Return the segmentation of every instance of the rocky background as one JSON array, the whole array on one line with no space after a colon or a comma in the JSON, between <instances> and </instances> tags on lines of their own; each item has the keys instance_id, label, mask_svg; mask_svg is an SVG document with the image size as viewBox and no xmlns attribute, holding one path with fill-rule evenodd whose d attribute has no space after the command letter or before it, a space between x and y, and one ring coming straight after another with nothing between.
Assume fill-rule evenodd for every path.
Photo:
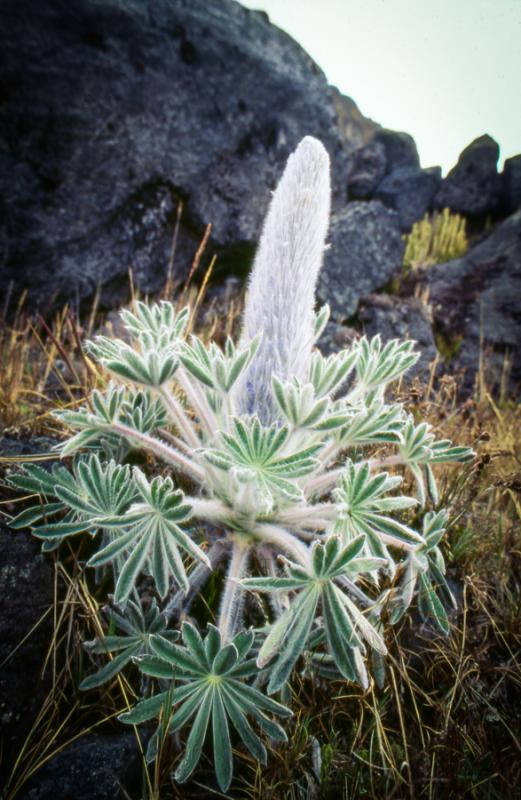
<instances>
[{"instance_id":1,"label":"rocky background","mask_svg":"<svg viewBox=\"0 0 521 800\"><path fill-rule=\"evenodd\" d=\"M469 144L444 180L439 167L421 168L415 143L410 135L385 129L362 115L353 101L330 86L321 70L295 41L271 24L264 13L248 11L232 0L2 0L0 34L0 293L5 316L26 292L26 307L48 314L67 302L82 314L98 292L102 308L116 308L128 299L130 270L140 293L155 293L164 286L171 260L174 228L180 218L173 268L175 281L185 279L208 223L212 228L204 259L217 255L213 289L247 274L269 198L289 153L306 133L321 138L331 157L334 198L329 248L318 288L319 299L330 303L333 314L322 344L328 350L345 345L355 330L416 339L423 354L419 369L423 377L436 355L451 371L463 373L462 391L471 391L482 352L487 351L499 377L506 356L512 361L510 389L514 392L521 378L521 155L508 160L502 173L498 173L499 146L486 134ZM126 733L111 739L94 734L51 762L27 788L28 799L56 798L57 781L65 780L61 796L92 797L93 780L99 797L117 797L135 745ZM29 632L52 601L53 574L32 541L14 549L12 533L4 532L0 595L1 657L8 659L22 627ZM404 253L403 235L427 212L446 207L465 216L472 246L464 256L399 281ZM9 747L22 741L35 708L40 705L39 668L47 653L50 619L44 618L30 642L15 653L15 670L2 671L0 709ZM30 604L11 600L25 597L29 586L39 586ZM65 776L59 758L74 766ZM13 633L13 613L20 623Z\"/></svg>"},{"instance_id":2,"label":"rocky background","mask_svg":"<svg viewBox=\"0 0 521 800\"><path fill-rule=\"evenodd\" d=\"M163 287L169 266L176 216L181 215L175 254L174 278L185 278L207 225L213 225L206 253L218 255L213 280L246 275L269 198L286 159L301 137L309 133L321 139L331 155L334 201L329 250L319 286L319 299L330 302L336 324L359 323L372 333L383 324L387 335L411 334L434 353L436 339L443 338L445 352L459 349L450 367L467 369L469 383L478 365L480 342L495 354L498 364L516 349L521 338L519 303L521 296L521 155L507 161L503 173L497 174L498 145L486 134L471 142L444 180L438 167L422 169L412 136L383 129L360 113L354 102L327 84L324 74L298 44L270 23L265 14L248 10L232 0L52 0L3 0L0 33L0 286L9 306L27 289L29 305L47 309L67 301L82 309L99 289L105 307L116 307L128 297L128 270L141 293L154 293ZM428 308L406 296L371 299L399 273L403 252L402 235L428 211L447 207L466 216L474 245L464 258L421 275ZM521 360L513 358L512 383L521 380Z\"/></svg>"}]
</instances>

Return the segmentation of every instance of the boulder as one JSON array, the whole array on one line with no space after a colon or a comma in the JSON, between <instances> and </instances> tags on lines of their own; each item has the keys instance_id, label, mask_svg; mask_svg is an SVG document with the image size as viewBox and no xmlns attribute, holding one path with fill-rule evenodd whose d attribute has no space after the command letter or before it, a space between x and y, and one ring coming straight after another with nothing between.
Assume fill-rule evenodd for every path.
<instances>
[{"instance_id":1,"label":"boulder","mask_svg":"<svg viewBox=\"0 0 521 800\"><path fill-rule=\"evenodd\" d=\"M135 733L129 731L111 736L96 734L88 734L73 742L48 761L35 774L24 788L19 800L95 800L125 800L142 797L142 759Z\"/></svg>"},{"instance_id":2,"label":"boulder","mask_svg":"<svg viewBox=\"0 0 521 800\"><path fill-rule=\"evenodd\" d=\"M432 327L432 314L430 308L418 298L405 298L384 294L373 295L362 298L358 314L358 320L362 327L363 332L369 337L380 334L384 342L397 338L401 340L412 339L417 342L417 350L421 353L420 358L413 368L406 373L405 380L410 381L414 376L426 381L429 377L431 365L438 355L435 343Z\"/></svg>"},{"instance_id":3,"label":"boulder","mask_svg":"<svg viewBox=\"0 0 521 800\"><path fill-rule=\"evenodd\" d=\"M395 210L398 214L400 229L404 232L410 231L412 225L423 217L430 207L433 198L441 185L441 168L433 168L425 170L412 166L397 167L383 179L374 193L375 199L381 200L386 206Z\"/></svg>"},{"instance_id":4,"label":"boulder","mask_svg":"<svg viewBox=\"0 0 521 800\"><path fill-rule=\"evenodd\" d=\"M50 671L42 672L53 634L54 574L52 563L41 554L41 544L27 531L14 531L0 521L0 749L2 753L1 765L6 771L6 779L26 736L32 727L51 687ZM56 440L41 436L28 439L0 438L0 456L8 463L21 456L39 455L50 452ZM20 505L10 502L4 505L4 510L13 515L21 510ZM53 461L41 461L41 465L48 468ZM8 497L12 499L13 493L9 492Z\"/></svg>"},{"instance_id":5,"label":"boulder","mask_svg":"<svg viewBox=\"0 0 521 800\"><path fill-rule=\"evenodd\" d=\"M420 161L416 145L413 138L410 134L381 128L377 130L374 135L372 141L380 144L384 147L388 172L400 167L410 166L415 167L420 167Z\"/></svg>"},{"instance_id":6,"label":"boulder","mask_svg":"<svg viewBox=\"0 0 521 800\"><path fill-rule=\"evenodd\" d=\"M455 212L472 217L483 218L490 214L495 214L500 206L501 196L501 181L497 171L497 163L499 155L499 146L489 135L483 135L475 140L463 150L456 165L447 175L433 201L433 206L438 209L449 208Z\"/></svg>"},{"instance_id":7,"label":"boulder","mask_svg":"<svg viewBox=\"0 0 521 800\"><path fill-rule=\"evenodd\" d=\"M513 213L521 207L521 154L505 160L504 169L501 176L502 180L503 207L506 214L508 215Z\"/></svg>"},{"instance_id":8,"label":"boulder","mask_svg":"<svg viewBox=\"0 0 521 800\"><path fill-rule=\"evenodd\" d=\"M330 96L334 105L339 128L344 144L346 152L351 152L364 146L369 143L375 131L380 127L377 123L363 115L352 98L341 94L336 87L332 86L329 89Z\"/></svg>"},{"instance_id":9,"label":"boulder","mask_svg":"<svg viewBox=\"0 0 521 800\"><path fill-rule=\"evenodd\" d=\"M384 286L401 267L404 245L400 234L398 216L395 212L384 207L379 201L355 202L350 203L340 212L333 216L329 236L330 246L325 255L325 262L319 277L317 291L319 300L330 304L333 318L337 323L346 320L355 313L360 297Z\"/></svg>"},{"instance_id":10,"label":"boulder","mask_svg":"<svg viewBox=\"0 0 521 800\"><path fill-rule=\"evenodd\" d=\"M54 600L53 571L51 563L45 560L40 551L40 544L26 531L12 531L0 522L0 711L1 747L8 778L9 763L14 760L25 738L35 721L50 688L49 673L42 677L42 670L52 637L53 620L52 609Z\"/></svg>"},{"instance_id":11,"label":"boulder","mask_svg":"<svg viewBox=\"0 0 521 800\"><path fill-rule=\"evenodd\" d=\"M521 209L506 220L495 227L488 236L471 249L462 257L447 263L434 266L424 271L422 279L428 291L435 324L445 351L450 357L451 370L462 369L465 373L464 389L472 389L480 363L481 339L488 366L487 377L491 385L499 383L507 358L511 363L511 388L518 386L521 379Z\"/></svg>"},{"instance_id":12,"label":"boulder","mask_svg":"<svg viewBox=\"0 0 521 800\"><path fill-rule=\"evenodd\" d=\"M0 264L0 287L12 287L13 299L27 288L32 302L45 306L51 296L81 302L101 286L105 306L119 305L128 290L128 270L133 270L135 284L142 293L156 292L164 282L171 254L175 221L182 202L181 220L173 265L176 279L185 277L208 222L213 226L206 254L218 253L217 270L238 272L248 267L269 199L289 153L306 133L321 138L331 157L335 203L344 204L349 104L342 106L342 133L338 124L339 95L329 88L324 74L297 43L270 23L266 14L250 11L232 0L159 0L153 3L89 0L3 0L0 31L2 103L0 107L0 210L4 232ZM365 139L375 124L370 122L355 144ZM364 130L358 109L354 127Z\"/></svg>"},{"instance_id":13,"label":"boulder","mask_svg":"<svg viewBox=\"0 0 521 800\"><path fill-rule=\"evenodd\" d=\"M356 150L349 156L347 168L347 189L349 199L365 199L370 197L381 182L386 172L387 165L384 144L373 141L366 145Z\"/></svg>"}]
</instances>

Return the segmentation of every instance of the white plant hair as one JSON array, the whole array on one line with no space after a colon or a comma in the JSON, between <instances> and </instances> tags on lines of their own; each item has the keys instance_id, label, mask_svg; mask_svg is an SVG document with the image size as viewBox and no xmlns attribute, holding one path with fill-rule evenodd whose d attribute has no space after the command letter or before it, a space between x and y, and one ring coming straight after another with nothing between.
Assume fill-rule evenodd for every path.
<instances>
[{"instance_id":1,"label":"white plant hair","mask_svg":"<svg viewBox=\"0 0 521 800\"><path fill-rule=\"evenodd\" d=\"M316 281L321 267L330 214L330 175L329 156L320 141L307 135L290 156L280 181L273 195L250 276L240 345L245 345L261 332L262 338L259 349L237 391L237 406L242 413L256 412L263 423L274 421L275 407L271 385L273 374L285 381L294 377L307 381L314 339L314 314Z\"/></svg>"}]
</instances>

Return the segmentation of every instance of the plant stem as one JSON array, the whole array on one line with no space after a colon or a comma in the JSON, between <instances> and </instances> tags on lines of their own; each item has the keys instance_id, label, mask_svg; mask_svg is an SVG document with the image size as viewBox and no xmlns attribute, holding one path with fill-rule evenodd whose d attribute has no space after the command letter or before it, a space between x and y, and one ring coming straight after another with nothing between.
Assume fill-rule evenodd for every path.
<instances>
[{"instance_id":1,"label":"plant stem","mask_svg":"<svg viewBox=\"0 0 521 800\"><path fill-rule=\"evenodd\" d=\"M401 455L395 455L379 458L369 459L367 463L371 469L376 469L385 468L389 466L402 465L406 463L406 462Z\"/></svg>"},{"instance_id":2,"label":"plant stem","mask_svg":"<svg viewBox=\"0 0 521 800\"><path fill-rule=\"evenodd\" d=\"M309 496L317 494L323 494L334 486L344 471L344 467L340 467L323 473L313 477L309 481L304 487L305 493Z\"/></svg>"},{"instance_id":3,"label":"plant stem","mask_svg":"<svg viewBox=\"0 0 521 800\"><path fill-rule=\"evenodd\" d=\"M217 500L186 496L186 501L190 503L192 507L192 512L193 516L202 519L213 522L224 523L230 518L231 509L223 503Z\"/></svg>"},{"instance_id":4,"label":"plant stem","mask_svg":"<svg viewBox=\"0 0 521 800\"><path fill-rule=\"evenodd\" d=\"M184 440L174 435L164 428L159 428L161 429L157 429L157 433L165 440L170 443L176 448L189 455L192 451L192 448L189 447Z\"/></svg>"},{"instance_id":5,"label":"plant stem","mask_svg":"<svg viewBox=\"0 0 521 800\"><path fill-rule=\"evenodd\" d=\"M240 620L242 609L244 589L238 582L246 573L251 552L251 547L248 543L234 538L232 546L232 555L222 597L217 626L221 635L223 645L232 639Z\"/></svg>"},{"instance_id":6,"label":"plant stem","mask_svg":"<svg viewBox=\"0 0 521 800\"><path fill-rule=\"evenodd\" d=\"M331 522L336 512L336 507L334 503L318 503L313 505L292 508L286 510L282 510L277 513L277 522L290 526L307 527L324 530Z\"/></svg>"},{"instance_id":7,"label":"plant stem","mask_svg":"<svg viewBox=\"0 0 521 800\"><path fill-rule=\"evenodd\" d=\"M177 379L180 385L194 409L208 438L212 438L222 426L221 426L204 393L198 385L192 381L186 370L180 367L177 372Z\"/></svg>"},{"instance_id":8,"label":"plant stem","mask_svg":"<svg viewBox=\"0 0 521 800\"><path fill-rule=\"evenodd\" d=\"M309 567L310 563L309 550L307 546L289 532L278 526L270 523L263 523L258 525L253 529L252 533L264 542L268 542L276 545L283 551L291 555L300 563L304 566Z\"/></svg>"},{"instance_id":9,"label":"plant stem","mask_svg":"<svg viewBox=\"0 0 521 800\"><path fill-rule=\"evenodd\" d=\"M174 465L183 472L200 483L204 480L205 474L203 469L186 456L174 448L160 440L138 431L124 424L114 422L104 427L108 431L115 432L127 439L137 441L146 449L169 463Z\"/></svg>"},{"instance_id":10,"label":"plant stem","mask_svg":"<svg viewBox=\"0 0 521 800\"><path fill-rule=\"evenodd\" d=\"M257 550L257 556L263 571L267 575L271 577L277 577L279 574L276 567L274 555L271 549L268 545L261 545ZM271 592L268 595L268 602L273 612L275 620L279 618L285 609L279 593ZM287 595L285 595L286 608L288 606Z\"/></svg>"},{"instance_id":11,"label":"plant stem","mask_svg":"<svg viewBox=\"0 0 521 800\"><path fill-rule=\"evenodd\" d=\"M351 580L344 575L339 576L337 580L345 587L347 591L363 605L368 608L374 605L374 601L367 597L363 591Z\"/></svg>"},{"instance_id":12,"label":"plant stem","mask_svg":"<svg viewBox=\"0 0 521 800\"><path fill-rule=\"evenodd\" d=\"M211 569L203 563L199 563L195 565L188 577L190 587L186 595L184 590L178 590L165 607L164 612L169 621L179 609L183 613L188 613L193 602L213 570L219 565L224 558L228 549L226 540L220 539L213 543L207 553L207 556L211 564Z\"/></svg>"},{"instance_id":13,"label":"plant stem","mask_svg":"<svg viewBox=\"0 0 521 800\"><path fill-rule=\"evenodd\" d=\"M179 431L184 437L187 444L196 449L200 447L201 443L196 431L191 421L190 421L181 405L168 388L164 384L158 391L168 410L172 419Z\"/></svg>"}]
</instances>

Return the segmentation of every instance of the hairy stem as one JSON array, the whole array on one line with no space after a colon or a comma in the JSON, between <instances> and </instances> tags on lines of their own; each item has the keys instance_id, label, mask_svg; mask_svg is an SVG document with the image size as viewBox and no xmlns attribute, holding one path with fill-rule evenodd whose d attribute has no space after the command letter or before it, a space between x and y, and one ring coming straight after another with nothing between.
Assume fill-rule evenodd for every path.
<instances>
[{"instance_id":1,"label":"hairy stem","mask_svg":"<svg viewBox=\"0 0 521 800\"><path fill-rule=\"evenodd\" d=\"M322 473L311 478L304 487L305 494L309 496L317 494L321 495L330 490L337 482L344 471L344 467L341 467Z\"/></svg>"},{"instance_id":2,"label":"hairy stem","mask_svg":"<svg viewBox=\"0 0 521 800\"><path fill-rule=\"evenodd\" d=\"M220 632L223 644L231 640L239 624L242 611L244 588L237 582L246 574L251 552L251 547L248 543L234 538L232 546L232 553L222 598L217 626Z\"/></svg>"},{"instance_id":3,"label":"hairy stem","mask_svg":"<svg viewBox=\"0 0 521 800\"><path fill-rule=\"evenodd\" d=\"M277 514L277 522L292 527L305 527L323 530L330 524L336 513L336 507L334 503L317 503L317 504L280 510Z\"/></svg>"},{"instance_id":4,"label":"hairy stem","mask_svg":"<svg viewBox=\"0 0 521 800\"><path fill-rule=\"evenodd\" d=\"M350 594L364 606L368 608L375 605L374 601L365 595L365 593L351 580L344 575L337 577L338 582L342 584L349 594Z\"/></svg>"},{"instance_id":5,"label":"hairy stem","mask_svg":"<svg viewBox=\"0 0 521 800\"><path fill-rule=\"evenodd\" d=\"M162 438L171 444L176 448L189 455L192 451L192 449L187 445L185 441L169 432L166 428L161 428L156 431Z\"/></svg>"},{"instance_id":6,"label":"hairy stem","mask_svg":"<svg viewBox=\"0 0 521 800\"><path fill-rule=\"evenodd\" d=\"M203 469L186 456L174 448L160 440L138 431L124 424L114 422L109 425L105 426L107 431L115 432L127 439L132 441L136 441L150 452L175 466L190 477L200 483L204 480L205 474Z\"/></svg>"},{"instance_id":7,"label":"hairy stem","mask_svg":"<svg viewBox=\"0 0 521 800\"><path fill-rule=\"evenodd\" d=\"M172 420L184 438L187 444L196 449L201 446L201 442L193 425L179 402L168 388L163 385L158 392L164 403L169 413Z\"/></svg>"},{"instance_id":8,"label":"hairy stem","mask_svg":"<svg viewBox=\"0 0 521 800\"><path fill-rule=\"evenodd\" d=\"M266 545L262 545L257 548L257 555L263 572L270 577L276 577L280 574L277 570L274 556L270 546ZM268 602L272 610L275 620L280 617L288 605L287 594L282 598L278 592L270 592L268 595ZM283 598L285 601L285 606L283 603Z\"/></svg>"},{"instance_id":9,"label":"hairy stem","mask_svg":"<svg viewBox=\"0 0 521 800\"><path fill-rule=\"evenodd\" d=\"M218 500L186 496L186 501L190 503L192 508L192 513L194 517L217 523L225 523L230 518L231 510L228 506Z\"/></svg>"},{"instance_id":10,"label":"hairy stem","mask_svg":"<svg viewBox=\"0 0 521 800\"><path fill-rule=\"evenodd\" d=\"M263 523L256 526L252 532L256 536L264 542L270 543L277 546L281 550L290 555L304 566L309 567L310 561L309 550L307 546L289 532L278 526L270 523Z\"/></svg>"},{"instance_id":11,"label":"hairy stem","mask_svg":"<svg viewBox=\"0 0 521 800\"><path fill-rule=\"evenodd\" d=\"M404 465L406 462L401 455L395 455L379 458L368 459L367 463L371 469L376 469L385 468L389 466Z\"/></svg>"},{"instance_id":12,"label":"hairy stem","mask_svg":"<svg viewBox=\"0 0 521 800\"><path fill-rule=\"evenodd\" d=\"M212 438L221 427L217 418L200 386L198 386L196 382L192 381L186 370L180 367L177 372L177 379L180 385L194 409L208 438Z\"/></svg>"},{"instance_id":13,"label":"hairy stem","mask_svg":"<svg viewBox=\"0 0 521 800\"><path fill-rule=\"evenodd\" d=\"M197 563L188 576L190 587L186 595L184 590L178 590L170 600L164 610L164 612L169 621L178 611L184 614L188 613L195 599L214 569L223 561L228 549L227 542L221 539L213 543L207 553L207 556L211 564L211 569L203 563Z\"/></svg>"}]
</instances>

